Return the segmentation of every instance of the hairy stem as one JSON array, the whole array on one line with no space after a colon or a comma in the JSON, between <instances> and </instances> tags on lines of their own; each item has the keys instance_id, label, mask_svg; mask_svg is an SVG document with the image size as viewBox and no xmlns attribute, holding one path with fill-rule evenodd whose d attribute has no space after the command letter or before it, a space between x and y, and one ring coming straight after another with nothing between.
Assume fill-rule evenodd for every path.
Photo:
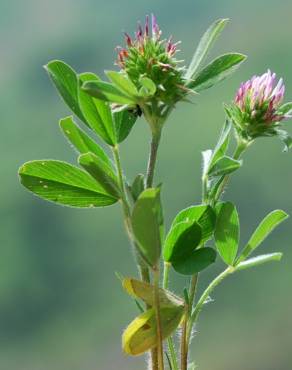
<instances>
[{"instance_id":1,"label":"hairy stem","mask_svg":"<svg viewBox=\"0 0 292 370\"><path fill-rule=\"evenodd\" d=\"M211 293L217 285L221 282L229 275L234 272L234 268L230 265L229 267L216 277L209 285L203 293L195 307L195 308L191 316L191 325L189 326L188 337L190 337L191 333L190 329L197 321L204 304L205 304Z\"/></svg>"},{"instance_id":2,"label":"hairy stem","mask_svg":"<svg viewBox=\"0 0 292 370\"><path fill-rule=\"evenodd\" d=\"M189 330L191 334L192 327L191 318L192 309L194 304L196 293L198 283L199 275L200 274L196 274L192 276L189 289L189 301L188 320L188 327L186 333L186 340L187 356L188 356L190 340L190 338L187 334Z\"/></svg>"},{"instance_id":3,"label":"hairy stem","mask_svg":"<svg viewBox=\"0 0 292 370\"><path fill-rule=\"evenodd\" d=\"M190 309L189 314L189 319L186 332L184 333L186 337L185 336L186 348L187 348L186 352L188 357L188 352L190 343L192 328L197 319L197 317L194 321L193 315L194 316L191 312L194 301L198 280L199 274L197 274L192 277L190 286L189 295L189 299L190 303L189 305ZM202 179L202 199L203 203L208 203L213 204L217 202L220 198L230 178L230 175L225 175L220 179L221 183L215 195L214 194L214 199L208 199L207 190L207 183L208 179L205 175ZM235 151L233 155L233 159L238 160L246 149L251 143L246 142L238 141ZM215 281L216 286L221 280L220 275L219 276L219 281L218 283ZM223 273L223 278L225 277L225 273ZM200 311L202 307L200 307L199 310ZM197 309L195 309L194 314ZM198 307L199 303L196 307ZM201 306L203 305L204 301Z\"/></svg>"},{"instance_id":4,"label":"hairy stem","mask_svg":"<svg viewBox=\"0 0 292 370\"><path fill-rule=\"evenodd\" d=\"M181 370L187 370L188 357L187 340L187 336L188 318L188 313L189 309L187 305L186 310L185 317L182 324L181 346Z\"/></svg>"},{"instance_id":5,"label":"hairy stem","mask_svg":"<svg viewBox=\"0 0 292 370\"><path fill-rule=\"evenodd\" d=\"M146 188L152 187L154 176L158 149L161 135L161 131L156 132L152 134L150 153L148 161L147 172L145 184ZM152 366L152 370L158 370L159 354L159 349L158 347L151 350ZM149 116L149 120L151 121ZM158 341L159 343L159 339L158 337ZM163 362L163 358L162 356L162 360ZM162 354L163 357L163 352ZM162 350L163 351L163 347Z\"/></svg>"},{"instance_id":6,"label":"hairy stem","mask_svg":"<svg viewBox=\"0 0 292 370\"><path fill-rule=\"evenodd\" d=\"M156 322L157 334L157 341L158 363L158 369L160 370L164 370L163 346L162 329L161 322L160 309L159 288L159 277L160 275L159 270L159 266L155 266L157 267L154 270L154 298Z\"/></svg>"},{"instance_id":7,"label":"hairy stem","mask_svg":"<svg viewBox=\"0 0 292 370\"><path fill-rule=\"evenodd\" d=\"M150 150L150 153L148 163L146 179L146 186L147 188L152 187L153 183L155 168L157 157L158 149L161 136L161 131L159 131L152 135Z\"/></svg>"},{"instance_id":8,"label":"hairy stem","mask_svg":"<svg viewBox=\"0 0 292 370\"><path fill-rule=\"evenodd\" d=\"M171 367L172 365L172 370L179 370L177 359L177 356L174 343L172 336L169 336L167 340L168 348L170 357ZM163 288L166 289L168 288L169 278L169 273L171 265L170 263L164 261L163 285Z\"/></svg>"},{"instance_id":9,"label":"hairy stem","mask_svg":"<svg viewBox=\"0 0 292 370\"><path fill-rule=\"evenodd\" d=\"M118 145L113 147L113 153L117 171L119 184L121 193L121 201L123 210L125 225L126 230L131 243L133 245L135 253L138 266L139 273L142 281L149 283L151 282L149 269L141 258L137 253L137 248L135 240L133 235L131 221L131 211L129 203L127 197L124 179L121 163L119 149ZM151 360L152 370L158 370L158 361L157 350L153 349L150 354L151 356Z\"/></svg>"}]
</instances>

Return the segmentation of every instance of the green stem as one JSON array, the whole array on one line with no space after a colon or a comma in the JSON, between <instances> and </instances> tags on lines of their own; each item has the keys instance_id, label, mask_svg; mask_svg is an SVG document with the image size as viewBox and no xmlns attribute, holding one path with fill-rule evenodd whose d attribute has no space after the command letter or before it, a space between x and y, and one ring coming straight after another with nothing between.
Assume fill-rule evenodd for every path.
<instances>
[{"instance_id":1,"label":"green stem","mask_svg":"<svg viewBox=\"0 0 292 370\"><path fill-rule=\"evenodd\" d=\"M192 277L190 287L189 293L190 309L189 316L189 320L186 333L185 332L186 338L186 347L188 352L191 336L192 328L196 320L193 319L193 316L196 311L198 311L197 307L199 307L199 312L203 308L198 304L200 303L201 299L198 303L193 314L191 312L195 297L199 274L197 274ZM209 203L214 204L219 199L223 192L229 180L230 175L226 175L221 178L221 183L213 199L208 199L207 189L207 185L208 179L206 175L202 179L202 199L203 203ZM233 155L234 160L238 160L239 159L250 143L241 141L238 141L237 146ZM215 286L222 280L219 274L219 282L215 281ZM214 281L210 284L212 289ZM226 276L223 274L223 278ZM210 286L206 289L208 290Z\"/></svg>"},{"instance_id":2,"label":"green stem","mask_svg":"<svg viewBox=\"0 0 292 370\"><path fill-rule=\"evenodd\" d=\"M125 227L129 238L132 245L133 245L137 261L139 273L142 281L149 283L151 282L149 269L141 258L137 253L137 247L134 238L132 230L131 219L131 211L129 203L127 197L126 190L122 168L121 163L119 149L118 144L112 148L117 171L119 184L121 192L121 200L123 211L125 223ZM158 366L157 349L153 349L151 352L151 358L152 370L158 370Z\"/></svg>"},{"instance_id":3,"label":"green stem","mask_svg":"<svg viewBox=\"0 0 292 370\"><path fill-rule=\"evenodd\" d=\"M230 266L229 267L216 277L209 285L203 293L195 307L190 319L190 324L191 324L188 329L187 337L190 338L191 334L191 329L193 325L197 322L199 315L202 309L204 304L205 304L211 293L218 284L223 281L226 277L234 272L234 267Z\"/></svg>"},{"instance_id":4,"label":"green stem","mask_svg":"<svg viewBox=\"0 0 292 370\"><path fill-rule=\"evenodd\" d=\"M203 204L209 203L208 202L208 194L207 190L208 178L205 174L202 178L202 198Z\"/></svg>"},{"instance_id":5,"label":"green stem","mask_svg":"<svg viewBox=\"0 0 292 370\"><path fill-rule=\"evenodd\" d=\"M194 301L197 287L199 275L200 274L196 274L192 276L190 284L189 293L189 301L190 309L192 308Z\"/></svg>"},{"instance_id":6,"label":"green stem","mask_svg":"<svg viewBox=\"0 0 292 370\"><path fill-rule=\"evenodd\" d=\"M168 288L169 278L169 273L171 265L169 262L164 262L163 280L163 288L166 289Z\"/></svg>"},{"instance_id":7,"label":"green stem","mask_svg":"<svg viewBox=\"0 0 292 370\"><path fill-rule=\"evenodd\" d=\"M170 336L167 340L168 347L170 356L171 365L173 370L179 370L177 359L177 356L174 343L172 336ZM164 261L163 285L163 288L166 289L168 288L169 278L169 273L171 265L170 263Z\"/></svg>"},{"instance_id":8,"label":"green stem","mask_svg":"<svg viewBox=\"0 0 292 370\"><path fill-rule=\"evenodd\" d=\"M161 131L157 131L157 132L152 134L151 144L150 149L150 153L148 163L146 179L146 188L148 188L152 187L153 183L155 168L157 157L158 149L160 141L161 135Z\"/></svg>"},{"instance_id":9,"label":"green stem","mask_svg":"<svg viewBox=\"0 0 292 370\"><path fill-rule=\"evenodd\" d=\"M153 272L154 276L154 304L156 320L157 336L157 341L158 363L158 370L164 370L163 346L162 329L161 322L160 309L159 288L159 277L160 275L159 270L159 266L156 266L156 267Z\"/></svg>"},{"instance_id":10,"label":"green stem","mask_svg":"<svg viewBox=\"0 0 292 370\"><path fill-rule=\"evenodd\" d=\"M185 317L182 324L181 346L181 370L187 370L188 354L187 341L187 337L188 319L188 314L189 308L187 305L185 311L186 309Z\"/></svg>"},{"instance_id":11,"label":"green stem","mask_svg":"<svg viewBox=\"0 0 292 370\"><path fill-rule=\"evenodd\" d=\"M119 184L121 193L121 200L125 217L130 220L130 213L131 215L130 207L129 203L127 199L126 189L121 164L119 149L118 145L117 145L113 147L113 153L117 171Z\"/></svg>"},{"instance_id":12,"label":"green stem","mask_svg":"<svg viewBox=\"0 0 292 370\"><path fill-rule=\"evenodd\" d=\"M150 153L148 162L146 180L145 182L146 188L152 187L154 176L156 162L158 149L161 135L161 130L155 132L153 128L152 129L152 137L151 142ZM159 358L161 358L161 354L159 357L159 348L157 347L151 350L152 366L152 370L159 370L158 365L159 367ZM151 117L148 117L148 121L152 123ZM162 349L162 363L163 361L163 347ZM159 337L158 340L159 342Z\"/></svg>"},{"instance_id":13,"label":"green stem","mask_svg":"<svg viewBox=\"0 0 292 370\"><path fill-rule=\"evenodd\" d=\"M189 331L191 334L192 327L191 318L192 308L194 303L195 297L198 281L199 274L196 274L192 276L190 283L189 291L188 304L186 311L186 315L185 320L183 324L182 334L181 345L181 370L187 370L187 365L189 350L189 344L190 338L188 335Z\"/></svg>"}]
</instances>

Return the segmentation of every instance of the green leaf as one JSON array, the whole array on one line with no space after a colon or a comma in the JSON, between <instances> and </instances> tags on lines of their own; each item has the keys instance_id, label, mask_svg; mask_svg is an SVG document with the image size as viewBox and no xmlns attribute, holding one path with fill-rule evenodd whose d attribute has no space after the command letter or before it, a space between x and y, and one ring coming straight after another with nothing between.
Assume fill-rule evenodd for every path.
<instances>
[{"instance_id":1,"label":"green leaf","mask_svg":"<svg viewBox=\"0 0 292 370\"><path fill-rule=\"evenodd\" d=\"M237 271L260 265L268 262L275 261L280 261L282 257L282 253L274 253L270 254L267 254L258 256L248 259L243 262L240 262L237 266L236 264L235 270Z\"/></svg>"},{"instance_id":2,"label":"green leaf","mask_svg":"<svg viewBox=\"0 0 292 370\"><path fill-rule=\"evenodd\" d=\"M208 175L211 177L213 177L225 175L233 172L240 168L242 164L242 160L236 160L232 158L227 156L223 156L217 160L209 170Z\"/></svg>"},{"instance_id":3,"label":"green leaf","mask_svg":"<svg viewBox=\"0 0 292 370\"><path fill-rule=\"evenodd\" d=\"M152 307L154 306L154 286L148 283L144 282L131 278L124 278L122 284L123 282L123 287L127 292L127 293L133 297L138 298L142 300L147 304ZM159 288L159 297L160 307L164 307L171 306L169 307L178 306L184 306L184 302L182 299L171 292L165 289Z\"/></svg>"},{"instance_id":4,"label":"green leaf","mask_svg":"<svg viewBox=\"0 0 292 370\"><path fill-rule=\"evenodd\" d=\"M213 151L210 149L209 149L202 152L202 176L203 178L206 177L210 166L213 154Z\"/></svg>"},{"instance_id":5,"label":"green leaf","mask_svg":"<svg viewBox=\"0 0 292 370\"><path fill-rule=\"evenodd\" d=\"M217 219L216 224L215 233L214 233L216 246L219 253L225 263L229 265L233 265L235 259L237 254L239 242L239 220L237 211L235 206L230 202L221 202L216 207Z\"/></svg>"},{"instance_id":6,"label":"green leaf","mask_svg":"<svg viewBox=\"0 0 292 370\"><path fill-rule=\"evenodd\" d=\"M275 210L266 216L259 225L255 231L252 235L249 241L243 250L236 262L236 265L246 259L264 240L277 226L289 217L288 214L281 210Z\"/></svg>"},{"instance_id":7,"label":"green leaf","mask_svg":"<svg viewBox=\"0 0 292 370\"><path fill-rule=\"evenodd\" d=\"M246 58L246 56L238 53L231 53L220 56L214 60L209 64L201 71L198 74L193 81L189 82L187 87L196 91L197 92L207 89L211 87L217 83L223 80L233 73Z\"/></svg>"},{"instance_id":8,"label":"green leaf","mask_svg":"<svg viewBox=\"0 0 292 370\"><path fill-rule=\"evenodd\" d=\"M80 165L103 187L105 191L111 195L116 198L120 198L120 191L118 181L116 175L111 167L99 157L92 153L87 153L79 156L78 160Z\"/></svg>"},{"instance_id":9,"label":"green leaf","mask_svg":"<svg viewBox=\"0 0 292 370\"><path fill-rule=\"evenodd\" d=\"M148 97L149 96L153 96L156 92L156 86L154 82L150 79L147 77L141 77L139 81L142 86L141 90L139 92L140 95Z\"/></svg>"},{"instance_id":10,"label":"green leaf","mask_svg":"<svg viewBox=\"0 0 292 370\"><path fill-rule=\"evenodd\" d=\"M117 89L122 91L125 95L129 96L135 100L135 96L136 98L138 96L138 92L136 87L130 79L123 74L115 71L106 71L107 76L116 87Z\"/></svg>"},{"instance_id":11,"label":"green leaf","mask_svg":"<svg viewBox=\"0 0 292 370\"><path fill-rule=\"evenodd\" d=\"M79 106L78 99L78 80L76 72L68 65L60 60L54 60L49 62L45 67L51 79L61 96L69 107L76 115L80 119L87 124L86 120L81 111Z\"/></svg>"},{"instance_id":12,"label":"green leaf","mask_svg":"<svg viewBox=\"0 0 292 370\"><path fill-rule=\"evenodd\" d=\"M129 96L125 94L120 90L113 85L109 83L101 81L88 81L83 84L82 89L88 94L93 97L107 102L119 104L135 105L135 101Z\"/></svg>"},{"instance_id":13,"label":"green leaf","mask_svg":"<svg viewBox=\"0 0 292 370\"><path fill-rule=\"evenodd\" d=\"M94 98L85 93L80 86L79 90L79 104L83 114L87 121L90 128L108 144L113 146L117 143L115 128L111 110L110 106L108 103ZM91 81L95 80L97 82L99 81L99 77L91 73L84 73L79 75L79 85L81 85L87 81Z\"/></svg>"},{"instance_id":14,"label":"green leaf","mask_svg":"<svg viewBox=\"0 0 292 370\"><path fill-rule=\"evenodd\" d=\"M124 110L114 112L113 117L114 115L114 122L116 133L117 143L119 143L123 141L127 138L133 127L137 119L137 115L136 115L132 112L124 109Z\"/></svg>"},{"instance_id":15,"label":"green leaf","mask_svg":"<svg viewBox=\"0 0 292 370\"><path fill-rule=\"evenodd\" d=\"M280 129L276 129L276 132L278 136L283 143L284 145L284 150L282 151L286 152L290 149L292 148L292 138L288 133L287 131Z\"/></svg>"},{"instance_id":16,"label":"green leaf","mask_svg":"<svg viewBox=\"0 0 292 370\"><path fill-rule=\"evenodd\" d=\"M229 20L227 19L219 19L214 22L207 30L202 37L196 50L189 67L186 73L185 78L188 80L194 77L199 67L205 58L209 51L224 28Z\"/></svg>"},{"instance_id":17,"label":"green leaf","mask_svg":"<svg viewBox=\"0 0 292 370\"><path fill-rule=\"evenodd\" d=\"M166 238L163 252L164 260L168 262L174 263L175 261L187 259L192 252L198 247L201 241L202 237L202 230L200 226L197 222L189 221L187 222L181 222L172 227Z\"/></svg>"},{"instance_id":18,"label":"green leaf","mask_svg":"<svg viewBox=\"0 0 292 370\"><path fill-rule=\"evenodd\" d=\"M125 353L134 356L140 355L157 346L157 328L155 314L155 310L152 308L139 315L125 330L122 337L122 346ZM161 307L160 311L161 319L162 338L163 340L170 336L178 327L184 314L184 308L179 306L175 307Z\"/></svg>"},{"instance_id":19,"label":"green leaf","mask_svg":"<svg viewBox=\"0 0 292 370\"><path fill-rule=\"evenodd\" d=\"M78 126L73 120L73 116L69 116L60 120L59 124L62 131L65 136L69 141L76 149L80 154L84 154L90 152L94 153L96 156L100 158L106 163L110 166L112 166L111 160L109 159L107 155L101 147L94 141L82 130Z\"/></svg>"},{"instance_id":20,"label":"green leaf","mask_svg":"<svg viewBox=\"0 0 292 370\"><path fill-rule=\"evenodd\" d=\"M219 139L213 151L211 150L207 150L202 152L203 162L202 177L208 180L208 174L209 170L218 160L224 156L228 148L229 142L230 132L232 125L230 120L226 120L219 137ZM208 191L211 184L209 180L207 185L208 189Z\"/></svg>"},{"instance_id":21,"label":"green leaf","mask_svg":"<svg viewBox=\"0 0 292 370\"><path fill-rule=\"evenodd\" d=\"M25 163L19 170L20 179L23 186L43 199L58 203L64 205L74 207L99 207L111 205L117 202L117 198L106 193L102 187L98 185L94 179L85 172L78 168L64 162L52 160L40 160Z\"/></svg>"},{"instance_id":22,"label":"green leaf","mask_svg":"<svg viewBox=\"0 0 292 370\"><path fill-rule=\"evenodd\" d=\"M160 189L156 188L150 188L143 191L135 204L132 215L132 225L133 231L140 253L148 264L152 267L156 265L159 259L161 251L161 236L162 222L160 198Z\"/></svg>"},{"instance_id":23,"label":"green leaf","mask_svg":"<svg viewBox=\"0 0 292 370\"><path fill-rule=\"evenodd\" d=\"M291 115L292 113L292 102L290 102L283 104L277 111L277 115L278 113L280 114Z\"/></svg>"},{"instance_id":24,"label":"green leaf","mask_svg":"<svg viewBox=\"0 0 292 370\"><path fill-rule=\"evenodd\" d=\"M200 205L196 206L192 206L185 209L178 213L173 222L171 228L179 223L184 222L197 222L201 228L202 234L202 238L200 242L200 245L204 243L213 236L213 232L215 227L216 217L215 213L211 206L207 205Z\"/></svg>"},{"instance_id":25,"label":"green leaf","mask_svg":"<svg viewBox=\"0 0 292 370\"><path fill-rule=\"evenodd\" d=\"M175 271L183 275L192 275L197 273L205 269L211 264L215 262L216 258L216 252L213 248L205 247L196 250L185 259L181 259L174 262L172 265Z\"/></svg>"},{"instance_id":26,"label":"green leaf","mask_svg":"<svg viewBox=\"0 0 292 370\"><path fill-rule=\"evenodd\" d=\"M220 135L219 139L213 152L212 159L210 164L212 165L214 164L221 158L225 155L228 148L229 142L230 133L232 126L232 124L230 120L226 120L221 132Z\"/></svg>"},{"instance_id":27,"label":"green leaf","mask_svg":"<svg viewBox=\"0 0 292 370\"><path fill-rule=\"evenodd\" d=\"M141 193L144 191L145 186L145 182L144 175L142 174L138 174L135 178L130 188L131 190L131 194L135 202L136 202Z\"/></svg>"}]
</instances>

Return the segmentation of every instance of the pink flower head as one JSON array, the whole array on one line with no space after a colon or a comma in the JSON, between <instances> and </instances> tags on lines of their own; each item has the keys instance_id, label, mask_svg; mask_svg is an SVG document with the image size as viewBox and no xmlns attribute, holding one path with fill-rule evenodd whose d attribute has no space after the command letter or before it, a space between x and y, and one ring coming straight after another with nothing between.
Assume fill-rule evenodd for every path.
<instances>
[{"instance_id":1,"label":"pink flower head","mask_svg":"<svg viewBox=\"0 0 292 370\"><path fill-rule=\"evenodd\" d=\"M278 122L290 117L284 114L277 112L284 98L285 88L282 77L277 83L276 78L276 74L269 70L261 76L255 76L246 82L241 84L235 98L235 103L242 113L247 115L251 123L255 120L262 123L271 124Z\"/></svg>"}]
</instances>

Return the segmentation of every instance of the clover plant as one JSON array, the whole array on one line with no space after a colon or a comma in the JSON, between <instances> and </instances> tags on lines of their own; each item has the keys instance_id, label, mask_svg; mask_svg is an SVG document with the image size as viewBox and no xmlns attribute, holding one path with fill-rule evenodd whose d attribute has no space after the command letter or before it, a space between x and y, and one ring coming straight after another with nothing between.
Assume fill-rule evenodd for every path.
<instances>
[{"instance_id":1,"label":"clover plant","mask_svg":"<svg viewBox=\"0 0 292 370\"><path fill-rule=\"evenodd\" d=\"M285 86L282 79L277 82L276 75L269 70L261 76L255 76L240 86L232 102L223 106L227 115L215 149L203 151L202 182L202 204L191 204L175 216L169 229L165 230L162 205L160 199L161 187L153 181L158 149L163 129L167 129L166 121L178 104L182 105L196 100L198 94L227 78L245 61L246 56L240 53L227 53L219 56L206 65L205 61L209 51L227 23L227 19L218 20L210 26L201 39L188 68L178 57L178 42L174 42L171 37L165 40L154 16L150 21L147 15L145 26L139 25L134 37L125 33L125 46L117 48L116 69L104 72L107 78L103 79L92 73L77 73L68 64L58 60L51 61L45 67L53 83L73 114L60 120L60 130L78 153L78 167L59 160L39 160L26 163L19 170L20 180L23 186L43 199L67 206L86 208L110 206L117 203L121 205L125 227L133 249L139 275L135 277L121 277L123 288L137 304L137 316L125 330L122 336L122 348L128 355L136 356L148 353L149 369L193 370L196 366L189 357L192 334L200 313L216 286L227 277L239 271L281 259L282 253L264 254L250 257L272 230L289 216L283 211L276 210L267 215L259 225L243 248L239 248L240 225L238 212L234 204L222 197L230 176L241 168L243 153L261 137L279 137L285 144L285 150L290 148L292 140L282 126L283 122L292 117L292 103L283 104ZM129 182L123 170L119 150L120 144L128 138L133 127L142 118L149 125L151 139L149 159L146 173L137 175L133 181ZM225 270L210 283L200 297L196 297L199 274L221 259L226 266ZM177 295L171 291L169 279L170 268L184 276L189 287ZM235 151L230 154L229 142L233 135L236 141ZM108 146L112 153L111 159L103 149L100 142Z\"/></svg>"}]
</instances>

